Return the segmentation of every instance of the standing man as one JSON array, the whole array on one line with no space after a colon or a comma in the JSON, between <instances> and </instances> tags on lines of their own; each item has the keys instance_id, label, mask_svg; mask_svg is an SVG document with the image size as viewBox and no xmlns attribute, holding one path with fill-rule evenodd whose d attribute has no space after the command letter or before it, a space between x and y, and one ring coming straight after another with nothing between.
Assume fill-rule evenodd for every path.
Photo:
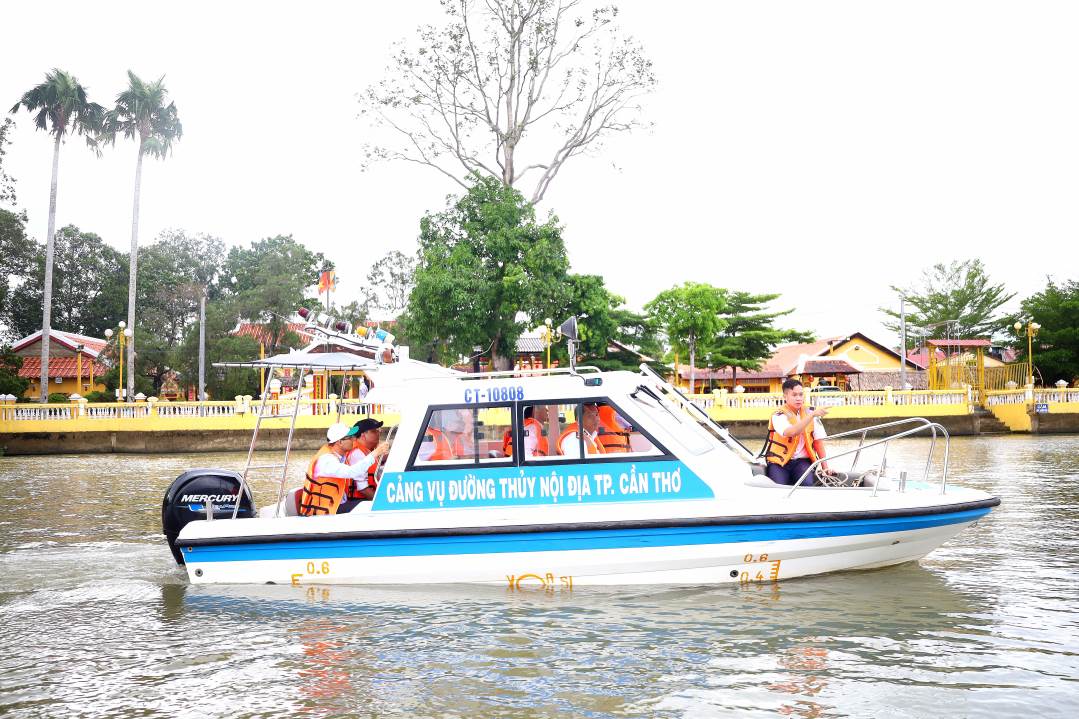
<instances>
[{"instance_id":1,"label":"standing man","mask_svg":"<svg viewBox=\"0 0 1079 719\"><path fill-rule=\"evenodd\" d=\"M767 459L766 475L779 485L794 485L814 462L825 457L824 440L827 436L820 420L829 411L825 408L804 408L804 389L802 383L795 379L788 379L782 384L785 406L773 415L769 422L768 436L761 453ZM812 486L816 484L814 476L810 475L802 482L802 486ZM826 464L821 465L827 470Z\"/></svg>"},{"instance_id":2,"label":"standing man","mask_svg":"<svg viewBox=\"0 0 1079 719\"><path fill-rule=\"evenodd\" d=\"M366 459L379 445L380 435L380 429L384 423L380 421L369 417L359 420L353 427L351 431L355 436L352 448L346 455L345 464L352 466L362 463L367 464ZM356 479L350 484L347 500L356 503L373 499L377 485L375 477L377 462L370 462L367 470L366 479Z\"/></svg>"},{"instance_id":3,"label":"standing man","mask_svg":"<svg viewBox=\"0 0 1079 719\"><path fill-rule=\"evenodd\" d=\"M347 512L355 503L347 506L342 504L351 481L359 478L367 486L366 474L369 468L389 447L384 442L351 467L345 463L345 456L352 447L355 429L343 423L335 423L327 429L327 444L320 448L309 465L300 498L300 515L305 516L316 516Z\"/></svg>"}]
</instances>

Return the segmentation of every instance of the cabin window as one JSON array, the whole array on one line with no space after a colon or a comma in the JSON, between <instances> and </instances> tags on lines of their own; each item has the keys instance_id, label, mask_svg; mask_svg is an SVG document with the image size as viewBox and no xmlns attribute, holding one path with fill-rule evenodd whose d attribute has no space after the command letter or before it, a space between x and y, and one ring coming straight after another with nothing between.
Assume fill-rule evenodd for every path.
<instances>
[{"instance_id":1,"label":"cabin window","mask_svg":"<svg viewBox=\"0 0 1079 719\"><path fill-rule=\"evenodd\" d=\"M638 456L658 456L664 454L635 424L633 420L608 401L585 401L569 404L537 404L523 405L522 415L521 442L526 463L551 459L593 459Z\"/></svg>"},{"instance_id":2,"label":"cabin window","mask_svg":"<svg viewBox=\"0 0 1079 719\"><path fill-rule=\"evenodd\" d=\"M512 410L510 404L498 406L442 408L431 411L415 456L414 466L458 465L465 463L492 464L508 462L509 453L505 450L512 432Z\"/></svg>"}]
</instances>

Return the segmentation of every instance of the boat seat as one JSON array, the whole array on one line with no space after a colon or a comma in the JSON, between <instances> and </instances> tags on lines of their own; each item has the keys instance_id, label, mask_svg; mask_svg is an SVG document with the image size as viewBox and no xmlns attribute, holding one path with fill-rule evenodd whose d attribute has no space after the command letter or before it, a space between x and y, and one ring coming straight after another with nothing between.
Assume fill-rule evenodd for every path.
<instances>
[{"instance_id":1,"label":"boat seat","mask_svg":"<svg viewBox=\"0 0 1079 719\"><path fill-rule=\"evenodd\" d=\"M300 516L300 496L302 487L287 491L283 499L284 505L284 516Z\"/></svg>"}]
</instances>

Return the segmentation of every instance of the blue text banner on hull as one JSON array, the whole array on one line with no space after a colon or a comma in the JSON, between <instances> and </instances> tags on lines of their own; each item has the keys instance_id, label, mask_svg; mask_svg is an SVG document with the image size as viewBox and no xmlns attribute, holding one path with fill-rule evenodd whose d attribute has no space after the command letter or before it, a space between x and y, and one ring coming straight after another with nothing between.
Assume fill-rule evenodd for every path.
<instances>
[{"instance_id":1,"label":"blue text banner on hull","mask_svg":"<svg viewBox=\"0 0 1079 719\"><path fill-rule=\"evenodd\" d=\"M605 462L599 463L487 468L481 467L438 469L389 474L384 476L371 511L500 506L534 506L570 503L596 503L710 499L715 495L705 482L680 461L663 460L647 461L636 462Z\"/></svg>"}]
</instances>

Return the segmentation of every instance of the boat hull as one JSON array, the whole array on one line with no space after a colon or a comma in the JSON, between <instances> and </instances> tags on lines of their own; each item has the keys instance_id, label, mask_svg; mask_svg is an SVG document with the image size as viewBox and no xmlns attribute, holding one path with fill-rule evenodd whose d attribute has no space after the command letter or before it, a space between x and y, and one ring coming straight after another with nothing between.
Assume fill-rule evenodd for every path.
<instances>
[{"instance_id":1,"label":"boat hull","mask_svg":"<svg viewBox=\"0 0 1079 719\"><path fill-rule=\"evenodd\" d=\"M558 529L525 527L398 533L379 536L359 532L331 536L223 538L196 540L181 548L192 583L355 584L418 584L473 583L522 588L568 589L587 585L756 583L838 571L886 566L919 559L991 511L988 507L906 516L778 522L696 521Z\"/></svg>"}]
</instances>

